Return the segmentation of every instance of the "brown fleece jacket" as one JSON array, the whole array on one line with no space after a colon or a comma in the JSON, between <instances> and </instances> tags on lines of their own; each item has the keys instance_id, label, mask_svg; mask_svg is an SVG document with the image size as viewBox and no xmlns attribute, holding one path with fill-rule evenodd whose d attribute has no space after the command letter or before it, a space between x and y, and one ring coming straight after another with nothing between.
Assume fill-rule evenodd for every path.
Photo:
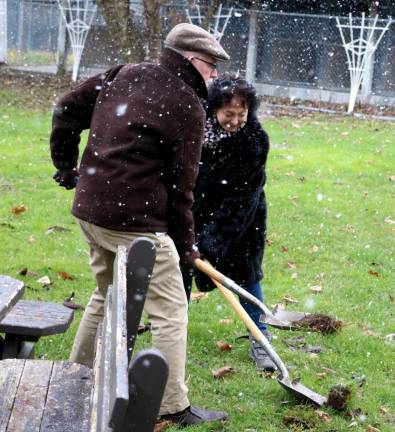
<instances>
[{"instance_id":1,"label":"brown fleece jacket","mask_svg":"<svg viewBox=\"0 0 395 432\"><path fill-rule=\"evenodd\" d=\"M200 255L193 246L195 242L194 226L191 210L193 199L193 189L198 172L205 117L198 97L206 98L206 86L201 76L191 63L177 53L165 48L162 54L159 65L148 63L134 65L116 66L105 73L88 79L62 98L55 108L51 138L51 155L55 167L61 170L78 167L78 147L81 131L90 128L90 134L78 168L80 177L78 182L72 211L75 216L98 226L116 230L134 232L167 232L174 240L183 262L190 262Z\"/></svg>"}]
</instances>

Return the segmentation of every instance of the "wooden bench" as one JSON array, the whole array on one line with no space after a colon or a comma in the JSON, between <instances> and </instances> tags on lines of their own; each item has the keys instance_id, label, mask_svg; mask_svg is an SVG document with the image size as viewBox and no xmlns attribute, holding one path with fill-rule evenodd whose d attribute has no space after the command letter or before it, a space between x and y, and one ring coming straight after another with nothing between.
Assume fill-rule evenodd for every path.
<instances>
[{"instance_id":1,"label":"wooden bench","mask_svg":"<svg viewBox=\"0 0 395 432\"><path fill-rule=\"evenodd\" d=\"M25 359L34 357L34 343L38 341L42 336L47 336L65 332L69 327L73 319L74 311L60 304L49 302L25 300L20 300L16 304L0 322L0 332L5 334L4 338L0 337L0 359L14 358ZM0 289L2 289L5 276L0 276Z\"/></svg>"},{"instance_id":2,"label":"wooden bench","mask_svg":"<svg viewBox=\"0 0 395 432\"><path fill-rule=\"evenodd\" d=\"M125 247L119 247L114 268L114 280L106 298L104 322L98 329L95 364L93 370L85 366L66 361L32 360L9 359L0 361L0 432L42 431L51 432L153 432L167 378L168 368L166 361L161 353L154 349L141 351L135 358L131 359L132 352L155 259L155 251L153 243L149 239L141 238L133 242L128 255Z\"/></svg>"}]
</instances>

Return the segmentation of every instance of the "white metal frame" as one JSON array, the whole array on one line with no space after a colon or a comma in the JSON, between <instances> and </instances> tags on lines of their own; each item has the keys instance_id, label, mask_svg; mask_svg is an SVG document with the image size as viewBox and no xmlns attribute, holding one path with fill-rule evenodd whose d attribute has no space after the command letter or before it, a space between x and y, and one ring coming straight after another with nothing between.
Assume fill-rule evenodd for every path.
<instances>
[{"instance_id":1,"label":"white metal frame","mask_svg":"<svg viewBox=\"0 0 395 432\"><path fill-rule=\"evenodd\" d=\"M337 25L347 57L348 68L350 73L350 93L348 109L348 113L352 113L354 109L355 104L359 89L362 83L363 78L367 70L368 61L376 49L382 38L392 22L390 18L384 27L377 25L378 16L376 15L371 24L369 19L365 20L365 13L362 13L362 18L353 20L351 12L347 24L341 24L339 17L336 17ZM346 43L346 31L349 30L349 41ZM360 24L356 21L360 19Z\"/></svg>"},{"instance_id":2,"label":"white metal frame","mask_svg":"<svg viewBox=\"0 0 395 432\"><path fill-rule=\"evenodd\" d=\"M213 24L209 24L208 31L215 37L218 42L220 42L224 34L230 18L232 15L233 7L230 8L227 13L222 13L222 2L218 8L217 12L213 17L215 20ZM186 14L188 19L191 24L196 24L201 25L203 20L204 16L202 17L199 4L195 5L197 15L190 15L189 9L186 9ZM219 28L221 19L224 20L222 24L222 28L220 31Z\"/></svg>"},{"instance_id":3,"label":"white metal frame","mask_svg":"<svg viewBox=\"0 0 395 432\"><path fill-rule=\"evenodd\" d=\"M73 61L72 80L77 81L79 67L88 32L91 26L97 8L96 4L92 3L92 0L57 0L64 21L69 34L71 46L74 57Z\"/></svg>"}]
</instances>

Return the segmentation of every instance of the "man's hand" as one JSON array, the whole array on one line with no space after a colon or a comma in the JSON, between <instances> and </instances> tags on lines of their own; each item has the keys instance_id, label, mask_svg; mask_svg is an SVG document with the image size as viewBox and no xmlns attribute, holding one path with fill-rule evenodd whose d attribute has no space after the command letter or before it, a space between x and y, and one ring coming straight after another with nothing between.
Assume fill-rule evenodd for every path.
<instances>
[{"instance_id":1,"label":"man's hand","mask_svg":"<svg viewBox=\"0 0 395 432\"><path fill-rule=\"evenodd\" d=\"M53 178L59 185L59 186L63 187L68 190L75 188L77 184L79 178L79 174L76 168L72 168L74 169L69 169L59 170L54 174Z\"/></svg>"}]
</instances>

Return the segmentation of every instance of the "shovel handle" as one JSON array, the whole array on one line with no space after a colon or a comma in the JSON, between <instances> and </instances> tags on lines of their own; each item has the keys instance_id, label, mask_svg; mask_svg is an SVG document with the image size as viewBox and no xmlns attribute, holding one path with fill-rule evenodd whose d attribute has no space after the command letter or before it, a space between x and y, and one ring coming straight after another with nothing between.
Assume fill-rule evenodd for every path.
<instances>
[{"instance_id":1,"label":"shovel handle","mask_svg":"<svg viewBox=\"0 0 395 432\"><path fill-rule=\"evenodd\" d=\"M240 304L233 293L220 283L217 279L225 278L225 276L215 269L207 260L203 261L200 259L196 259L194 263L197 268L210 277L229 303L236 313L246 326L254 338L261 343L267 353L279 369L282 378L288 378L288 372L284 364L267 339L262 333L245 310Z\"/></svg>"},{"instance_id":2,"label":"shovel handle","mask_svg":"<svg viewBox=\"0 0 395 432\"><path fill-rule=\"evenodd\" d=\"M208 276L214 281L218 282L225 287L262 311L266 318L270 318L273 323L284 324L279 321L265 305L264 303L259 300L229 278L217 270L206 260L196 259L194 262L196 268L200 270Z\"/></svg>"}]
</instances>

